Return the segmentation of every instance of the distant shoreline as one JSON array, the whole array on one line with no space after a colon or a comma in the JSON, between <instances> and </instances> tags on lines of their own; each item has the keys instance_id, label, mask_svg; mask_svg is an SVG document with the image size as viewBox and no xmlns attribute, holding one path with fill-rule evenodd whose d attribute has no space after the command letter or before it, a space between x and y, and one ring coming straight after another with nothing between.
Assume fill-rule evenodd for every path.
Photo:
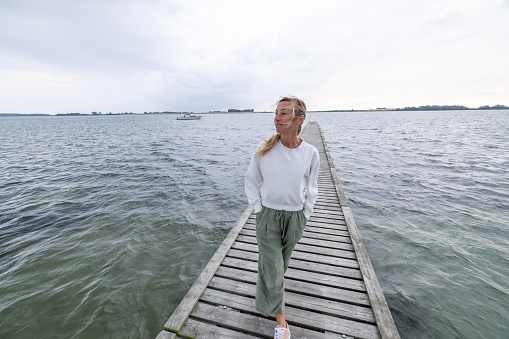
<instances>
[{"instance_id":1,"label":"distant shoreline","mask_svg":"<svg viewBox=\"0 0 509 339\"><path fill-rule=\"evenodd\" d=\"M482 106L478 108L470 108L463 106L456 105L452 106L440 106L434 105L432 106L406 107L404 108L388 108L366 109L360 109L340 110L336 109L332 110L313 110L307 111L312 113L341 112L373 112L402 111L480 111L509 110L509 107L504 105L486 106ZM271 111L236 111L232 112L224 111L196 112L171 112L165 111L163 112L150 112L136 113L130 112L108 113L100 113L95 112L89 113L62 113L54 114L32 113L0 113L0 117L15 116L95 116L138 115L182 115L187 113L208 115L211 114L242 114L265 113L274 113Z\"/></svg>"}]
</instances>

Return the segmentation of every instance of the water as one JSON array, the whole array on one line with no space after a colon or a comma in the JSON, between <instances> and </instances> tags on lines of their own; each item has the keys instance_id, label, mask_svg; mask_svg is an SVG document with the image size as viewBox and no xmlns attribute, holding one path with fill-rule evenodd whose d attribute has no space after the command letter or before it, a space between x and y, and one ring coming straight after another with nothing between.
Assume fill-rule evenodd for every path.
<instances>
[{"instance_id":1,"label":"water","mask_svg":"<svg viewBox=\"0 0 509 339\"><path fill-rule=\"evenodd\" d=\"M1 117L0 125L0 338L154 338L246 206L243 188L243 178L251 152L259 140L272 134L272 116L268 114L205 115L201 121L177 121L173 115L62 117ZM310 113L310 118L320 122L344 189L402 338L504 338L507 332L509 293L509 237L507 233L509 202L509 111L463 111L456 112Z\"/></svg>"},{"instance_id":2,"label":"water","mask_svg":"<svg viewBox=\"0 0 509 339\"><path fill-rule=\"evenodd\" d=\"M400 332L404 338L506 338L509 327L509 282L509 237L506 232L509 221L509 112L405 112L381 114L367 113L345 115L340 119L317 115L316 120L320 121L351 205L369 254Z\"/></svg>"}]
</instances>

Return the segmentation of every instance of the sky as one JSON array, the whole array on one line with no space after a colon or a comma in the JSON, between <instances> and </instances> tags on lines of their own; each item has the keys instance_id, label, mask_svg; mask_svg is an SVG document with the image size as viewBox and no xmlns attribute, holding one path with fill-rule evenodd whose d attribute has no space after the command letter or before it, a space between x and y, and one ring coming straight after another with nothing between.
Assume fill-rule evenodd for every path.
<instances>
[{"instance_id":1,"label":"sky","mask_svg":"<svg viewBox=\"0 0 509 339\"><path fill-rule=\"evenodd\" d=\"M196 112L222 111L230 108L272 111L279 96L294 95L304 100L310 110L391 108L430 105L463 105L474 108L484 105L509 104L509 0L292 0L46 0L0 0L0 113L58 113L191 111Z\"/></svg>"}]
</instances>

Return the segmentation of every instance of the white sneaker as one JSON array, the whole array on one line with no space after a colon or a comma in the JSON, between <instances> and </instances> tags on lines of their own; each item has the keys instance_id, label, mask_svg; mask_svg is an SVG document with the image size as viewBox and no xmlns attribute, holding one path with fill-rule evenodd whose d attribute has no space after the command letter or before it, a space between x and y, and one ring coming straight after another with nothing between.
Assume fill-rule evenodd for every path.
<instances>
[{"instance_id":1,"label":"white sneaker","mask_svg":"<svg viewBox=\"0 0 509 339\"><path fill-rule=\"evenodd\" d=\"M277 326L275 329L275 334L274 339L289 339L291 338L291 334L287 323L286 326L287 327L283 327Z\"/></svg>"}]
</instances>

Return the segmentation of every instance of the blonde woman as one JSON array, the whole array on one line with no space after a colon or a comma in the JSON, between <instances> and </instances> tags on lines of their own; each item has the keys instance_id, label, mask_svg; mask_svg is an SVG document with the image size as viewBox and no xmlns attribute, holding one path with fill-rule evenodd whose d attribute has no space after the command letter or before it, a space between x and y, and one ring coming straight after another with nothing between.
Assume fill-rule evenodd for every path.
<instances>
[{"instance_id":1,"label":"blonde woman","mask_svg":"<svg viewBox=\"0 0 509 339\"><path fill-rule=\"evenodd\" d=\"M253 205L256 216L256 233L259 252L256 297L256 309L266 317L274 314L277 322L274 339L290 339L291 335L285 316L284 289L284 275L288 267L291 255L297 242L301 239L307 220L312 213L318 194L317 182L319 169L319 154L315 147L298 138L306 115L306 104L296 97L283 97L277 103L274 122L277 133L267 140L260 143L252 157L245 179L245 188L249 203Z\"/></svg>"}]
</instances>

